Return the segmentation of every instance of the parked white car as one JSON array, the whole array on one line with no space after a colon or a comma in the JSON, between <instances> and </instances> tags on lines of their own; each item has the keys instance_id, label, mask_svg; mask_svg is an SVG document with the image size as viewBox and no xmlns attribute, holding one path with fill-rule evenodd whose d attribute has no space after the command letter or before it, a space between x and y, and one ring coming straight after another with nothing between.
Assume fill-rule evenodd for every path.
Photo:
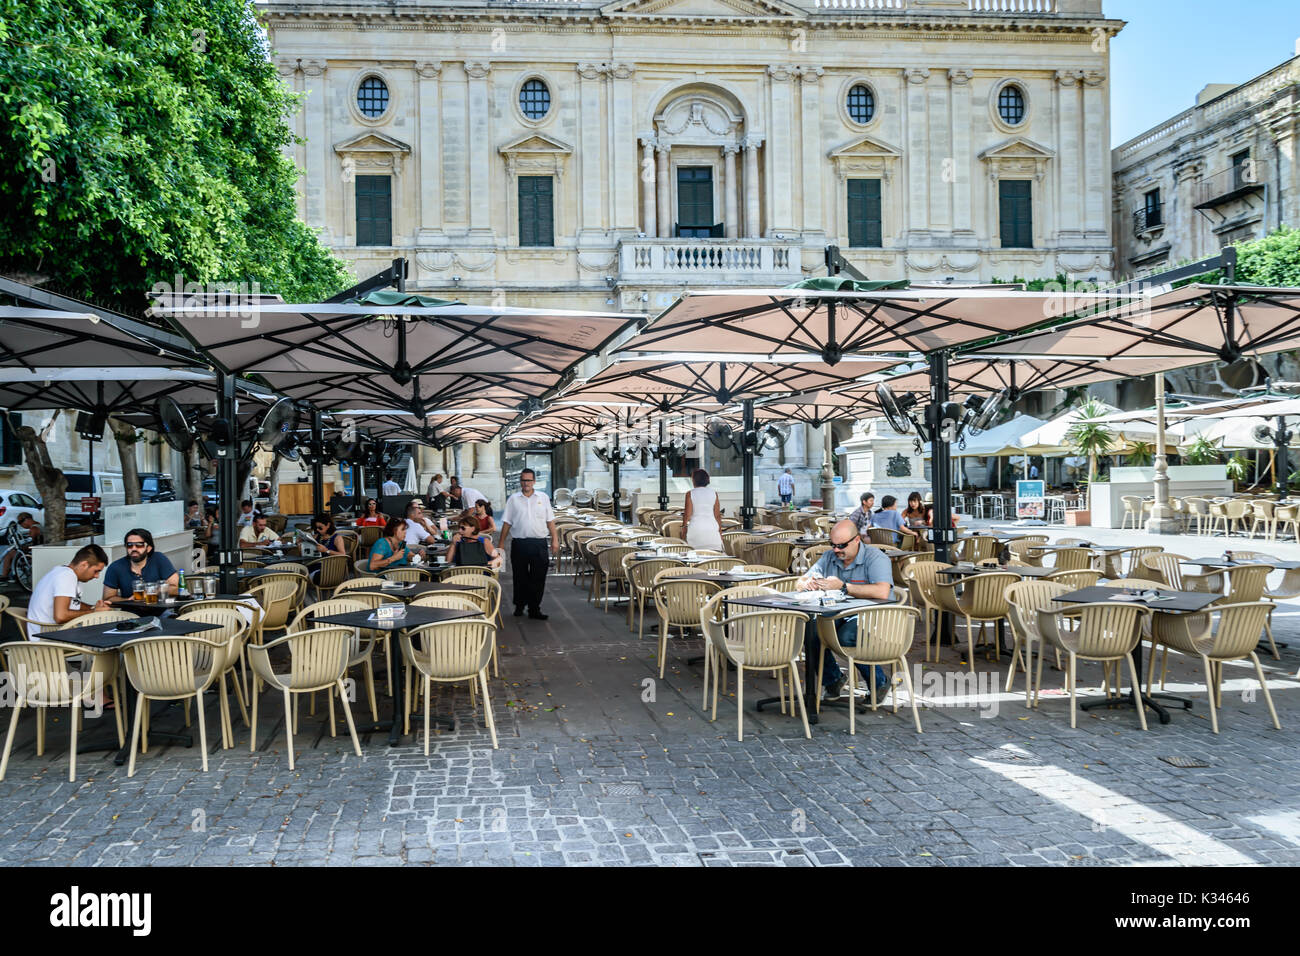
<instances>
[{"instance_id":1,"label":"parked white car","mask_svg":"<svg viewBox=\"0 0 1300 956\"><path fill-rule=\"evenodd\" d=\"M29 512L38 524L43 526L45 521L45 513L41 502L31 495L25 492L0 488L0 543L4 540L10 526L21 512Z\"/></svg>"}]
</instances>

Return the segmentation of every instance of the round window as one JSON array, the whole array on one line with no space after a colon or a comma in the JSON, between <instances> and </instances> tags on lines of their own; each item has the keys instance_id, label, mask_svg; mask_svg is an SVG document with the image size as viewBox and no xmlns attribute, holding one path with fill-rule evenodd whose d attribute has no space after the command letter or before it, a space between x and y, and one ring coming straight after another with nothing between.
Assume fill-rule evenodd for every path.
<instances>
[{"instance_id":1,"label":"round window","mask_svg":"<svg viewBox=\"0 0 1300 956\"><path fill-rule=\"evenodd\" d=\"M999 91L998 102L998 113L1003 122L1011 126L1019 125L1023 121L1025 114L1025 101L1024 94L1020 87L1013 84L1008 84Z\"/></svg>"},{"instance_id":2,"label":"round window","mask_svg":"<svg viewBox=\"0 0 1300 956\"><path fill-rule=\"evenodd\" d=\"M378 77L371 76L364 79L359 86L357 93L357 107L362 114L369 118L377 118L383 115L387 108L389 100L389 91L384 81Z\"/></svg>"},{"instance_id":3,"label":"round window","mask_svg":"<svg viewBox=\"0 0 1300 956\"><path fill-rule=\"evenodd\" d=\"M538 79L530 79L525 82L520 89L519 98L520 109L527 118L533 120L539 120L546 116L550 109L551 99L549 89L543 81Z\"/></svg>"},{"instance_id":4,"label":"round window","mask_svg":"<svg viewBox=\"0 0 1300 956\"><path fill-rule=\"evenodd\" d=\"M875 109L874 96L870 88L862 84L857 84L850 89L847 99L847 108L849 115L853 122L862 125L869 123L873 118Z\"/></svg>"}]
</instances>

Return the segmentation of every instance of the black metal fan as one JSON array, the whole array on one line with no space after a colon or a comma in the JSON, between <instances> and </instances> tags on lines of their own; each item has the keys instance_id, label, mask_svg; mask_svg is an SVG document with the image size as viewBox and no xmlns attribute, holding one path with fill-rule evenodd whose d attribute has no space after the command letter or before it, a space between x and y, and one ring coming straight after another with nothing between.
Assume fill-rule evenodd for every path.
<instances>
[{"instance_id":1,"label":"black metal fan","mask_svg":"<svg viewBox=\"0 0 1300 956\"><path fill-rule=\"evenodd\" d=\"M1004 388L985 401L967 427L970 434L977 435L991 427L994 421L1010 405L1010 390Z\"/></svg>"},{"instance_id":2,"label":"black metal fan","mask_svg":"<svg viewBox=\"0 0 1300 956\"><path fill-rule=\"evenodd\" d=\"M197 439L196 432L178 403L169 397L163 397L158 400L156 414L159 421L162 436L170 447L183 454L191 448Z\"/></svg>"},{"instance_id":3,"label":"black metal fan","mask_svg":"<svg viewBox=\"0 0 1300 956\"><path fill-rule=\"evenodd\" d=\"M288 461L298 461L300 454L297 445L296 431L299 421L299 410L292 399L281 399L272 406L264 417L256 435L256 443Z\"/></svg>"},{"instance_id":4,"label":"black metal fan","mask_svg":"<svg viewBox=\"0 0 1300 956\"><path fill-rule=\"evenodd\" d=\"M707 437L714 446L720 449L734 449L734 432L731 426L725 420L718 418L710 418L706 424Z\"/></svg>"},{"instance_id":5,"label":"black metal fan","mask_svg":"<svg viewBox=\"0 0 1300 956\"><path fill-rule=\"evenodd\" d=\"M905 393L897 396L887 383L882 382L876 385L876 394L889 425L899 434L907 434L912 430L913 424L910 414L911 409L915 407L919 400L914 393Z\"/></svg>"},{"instance_id":6,"label":"black metal fan","mask_svg":"<svg viewBox=\"0 0 1300 956\"><path fill-rule=\"evenodd\" d=\"M763 430L759 447L759 451L771 449L779 449L785 446L787 438L787 432L778 426L769 425Z\"/></svg>"}]
</instances>

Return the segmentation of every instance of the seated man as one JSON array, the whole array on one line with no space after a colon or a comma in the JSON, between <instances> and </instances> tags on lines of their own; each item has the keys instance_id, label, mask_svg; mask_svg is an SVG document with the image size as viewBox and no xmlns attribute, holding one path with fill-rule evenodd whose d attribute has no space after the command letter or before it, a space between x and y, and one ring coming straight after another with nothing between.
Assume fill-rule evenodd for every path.
<instances>
[{"instance_id":1,"label":"seated man","mask_svg":"<svg viewBox=\"0 0 1300 956\"><path fill-rule=\"evenodd\" d=\"M124 539L127 555L112 562L104 575L104 599L111 603L132 599L134 582L137 578L145 583L165 583L174 595L179 581L179 575L172 563L165 555L156 553L154 540L149 530L137 528L127 532Z\"/></svg>"},{"instance_id":2,"label":"seated man","mask_svg":"<svg viewBox=\"0 0 1300 956\"><path fill-rule=\"evenodd\" d=\"M860 497L860 506L852 511L848 516L848 520L852 521L858 529L860 535L865 541L868 537L867 531L872 527L872 509L874 505L875 497L871 492L863 492Z\"/></svg>"},{"instance_id":3,"label":"seated man","mask_svg":"<svg viewBox=\"0 0 1300 956\"><path fill-rule=\"evenodd\" d=\"M887 601L892 595L892 567L888 558L878 550L864 545L852 520L844 519L833 525L830 535L831 550L823 553L815 565L802 576L797 584L798 590L843 590L850 597ZM826 699L837 699L847 679L828 649L824 649L823 683ZM836 621L836 630L840 643L846 646L857 646L857 617L849 616ZM811 658L820 643L815 630L817 624L810 622L805 631L805 651ZM874 680L878 691L888 687L888 680L882 667L874 667ZM868 680L872 679L863 665L858 665L860 673Z\"/></svg>"},{"instance_id":4,"label":"seated man","mask_svg":"<svg viewBox=\"0 0 1300 956\"><path fill-rule=\"evenodd\" d=\"M427 524L422 512L422 508L418 501L413 501L406 507L405 535L404 539L408 549L417 549L426 545L433 544L437 539L437 533Z\"/></svg>"},{"instance_id":5,"label":"seated man","mask_svg":"<svg viewBox=\"0 0 1300 956\"><path fill-rule=\"evenodd\" d=\"M30 512L21 512L16 516L14 524L18 527L15 533L20 539L27 538L21 547L28 547L40 543L43 537L42 527L36 523ZM10 575L15 558L18 552L18 547L9 547L4 552L3 559L0 559L0 579L6 578Z\"/></svg>"},{"instance_id":6,"label":"seated man","mask_svg":"<svg viewBox=\"0 0 1300 956\"><path fill-rule=\"evenodd\" d=\"M82 598L80 585L98 577L107 563L107 555L99 545L89 544L78 550L69 564L53 568L38 581L33 589L28 610L28 618L35 623L28 626L28 638L36 642L43 625L62 625L93 611L112 609L108 602L101 600L88 607Z\"/></svg>"},{"instance_id":7,"label":"seated man","mask_svg":"<svg viewBox=\"0 0 1300 956\"><path fill-rule=\"evenodd\" d=\"M268 527L266 517L258 511L254 517L250 527L246 527L241 530L239 539L241 548L252 548L280 543L281 539L279 535Z\"/></svg>"}]
</instances>

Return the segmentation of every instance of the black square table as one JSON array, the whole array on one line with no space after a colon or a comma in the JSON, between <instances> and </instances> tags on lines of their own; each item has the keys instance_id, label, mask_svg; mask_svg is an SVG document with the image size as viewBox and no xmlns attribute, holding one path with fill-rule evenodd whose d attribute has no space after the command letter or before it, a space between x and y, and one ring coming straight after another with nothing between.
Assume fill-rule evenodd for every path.
<instances>
[{"instance_id":1,"label":"black square table","mask_svg":"<svg viewBox=\"0 0 1300 956\"><path fill-rule=\"evenodd\" d=\"M187 636L220 629L218 625L171 618L160 618L160 627L134 634L109 634L125 622L116 622L77 628L66 627L53 630L43 629L39 636L78 646L99 653L117 651L127 642L141 638ZM124 747L118 745L115 734L111 741L97 742L92 741L78 747L78 752L92 752L106 750L118 750L113 762L118 766L124 765L129 757L130 742ZM150 742L172 742L192 746L193 740L189 734L166 733L150 729ZM115 706L126 706L126 727L133 727L137 695L127 689L125 701L115 701ZM165 706L173 706L175 702L168 702Z\"/></svg>"},{"instance_id":2,"label":"black square table","mask_svg":"<svg viewBox=\"0 0 1300 956\"><path fill-rule=\"evenodd\" d=\"M831 603L801 602L783 594L725 600L724 604L769 609L794 611L807 614L816 622L817 631L805 637L805 706L810 724L817 723L816 703L822 689L817 684L817 663L821 658L822 649L835 637L834 623L837 618L868 608L893 603L869 599L846 599ZM778 702L780 698L765 698L757 702L756 709L760 710L767 704Z\"/></svg>"},{"instance_id":3,"label":"black square table","mask_svg":"<svg viewBox=\"0 0 1300 956\"><path fill-rule=\"evenodd\" d=\"M1221 556L1215 557L1192 558L1185 562L1190 565L1198 565L1206 568L1219 569L1262 564L1271 566L1277 570L1294 570L1300 567L1300 561L1285 560L1270 558L1261 558L1254 560L1225 560Z\"/></svg>"},{"instance_id":4,"label":"black square table","mask_svg":"<svg viewBox=\"0 0 1300 956\"><path fill-rule=\"evenodd\" d=\"M378 622L373 617L375 611L369 610L313 617L314 625L340 625L350 627L386 631L396 633L432 623L482 616L482 612L463 609L434 608L415 606L406 608L405 615L391 622ZM398 660L394 669L395 686L391 688L394 705L394 714L391 723L386 726L384 721L356 729L358 733L371 733L389 729L389 746L397 746L400 742L405 710L404 692L406 660L400 649L400 643L395 641ZM454 730L455 723L453 718L433 717L435 721Z\"/></svg>"},{"instance_id":5,"label":"black square table","mask_svg":"<svg viewBox=\"0 0 1300 956\"><path fill-rule=\"evenodd\" d=\"M728 572L716 573L701 571L675 576L672 581L701 581L731 585L761 584L765 581L769 581L786 575L768 572Z\"/></svg>"},{"instance_id":6,"label":"black square table","mask_svg":"<svg viewBox=\"0 0 1300 956\"><path fill-rule=\"evenodd\" d=\"M1160 613L1195 613L1203 610L1223 596L1217 593L1176 591L1146 591L1147 597L1128 598L1120 597L1135 590L1092 586L1059 596L1056 601L1062 603L1100 603L1109 602L1138 604ZM1162 724L1170 723L1171 715L1153 699L1157 697L1181 704L1184 710L1192 709L1192 701L1186 698L1161 692L1140 695L1144 704L1156 711ZM1136 695L1142 691L1139 685L1126 697L1083 702L1080 708L1087 710L1097 707L1136 706ZM1133 651L1135 669L1140 683L1143 674L1142 661L1142 641L1140 637Z\"/></svg>"},{"instance_id":7,"label":"black square table","mask_svg":"<svg viewBox=\"0 0 1300 956\"><path fill-rule=\"evenodd\" d=\"M407 601L426 593L447 592L474 592L478 590L474 585L441 582L437 581L417 581L403 584L403 587L385 587L379 584L362 588L356 588L336 593L336 597L345 598L352 593L389 594Z\"/></svg>"},{"instance_id":8,"label":"black square table","mask_svg":"<svg viewBox=\"0 0 1300 956\"><path fill-rule=\"evenodd\" d=\"M981 566L965 563L959 563L950 568L940 569L939 574L952 577L962 577L988 573L1008 573L1015 574L1023 578L1043 578L1055 572L1054 568L1027 566Z\"/></svg>"}]
</instances>

